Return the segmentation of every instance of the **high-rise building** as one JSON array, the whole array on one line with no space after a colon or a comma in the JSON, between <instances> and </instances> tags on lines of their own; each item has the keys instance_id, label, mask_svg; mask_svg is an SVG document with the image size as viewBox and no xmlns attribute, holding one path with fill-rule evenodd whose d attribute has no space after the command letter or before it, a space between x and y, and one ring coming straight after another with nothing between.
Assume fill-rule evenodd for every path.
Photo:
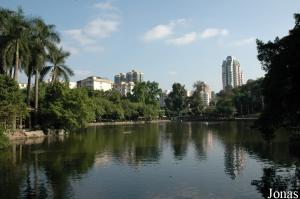
<instances>
[{"instance_id":1,"label":"high-rise building","mask_svg":"<svg viewBox=\"0 0 300 199\"><path fill-rule=\"evenodd\" d=\"M144 73L133 70L126 73L127 74L121 73L120 73L114 76L114 89L118 90L119 91L121 95L127 95L127 93L131 93L135 83L144 81Z\"/></svg>"},{"instance_id":2,"label":"high-rise building","mask_svg":"<svg viewBox=\"0 0 300 199\"><path fill-rule=\"evenodd\" d=\"M223 89L230 88L234 88L242 85L243 83L243 74L240 65L239 61L234 57L232 56L227 56L226 60L223 61L222 68L222 75Z\"/></svg>"},{"instance_id":3,"label":"high-rise building","mask_svg":"<svg viewBox=\"0 0 300 199\"><path fill-rule=\"evenodd\" d=\"M114 83L117 84L121 83L122 82L126 82L126 75L124 73L120 73L114 76Z\"/></svg>"}]
</instances>

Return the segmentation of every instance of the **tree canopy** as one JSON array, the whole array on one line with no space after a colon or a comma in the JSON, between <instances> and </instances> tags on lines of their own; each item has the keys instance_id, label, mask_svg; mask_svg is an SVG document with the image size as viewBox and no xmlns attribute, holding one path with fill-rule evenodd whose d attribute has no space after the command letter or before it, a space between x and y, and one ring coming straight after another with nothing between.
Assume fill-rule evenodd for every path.
<instances>
[{"instance_id":1,"label":"tree canopy","mask_svg":"<svg viewBox=\"0 0 300 199\"><path fill-rule=\"evenodd\" d=\"M269 41L265 44L263 41L257 40L258 57L266 73L262 84L264 97L265 107L264 111L260 118L259 123L263 128L268 128L275 129L284 126L300 127L300 97L299 93L300 89L300 20L300 14L295 14L295 24L294 28L290 30L288 35L282 38L277 38L273 41Z\"/></svg>"}]
</instances>

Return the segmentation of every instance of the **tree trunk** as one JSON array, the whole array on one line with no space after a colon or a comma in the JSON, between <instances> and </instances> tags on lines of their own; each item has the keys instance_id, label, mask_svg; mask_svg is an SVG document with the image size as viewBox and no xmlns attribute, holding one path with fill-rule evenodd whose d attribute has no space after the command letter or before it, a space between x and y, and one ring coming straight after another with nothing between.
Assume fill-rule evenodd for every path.
<instances>
[{"instance_id":1,"label":"tree trunk","mask_svg":"<svg viewBox=\"0 0 300 199\"><path fill-rule=\"evenodd\" d=\"M35 125L37 125L37 121L38 117L37 119L38 107L38 102L39 92L38 94L39 86L39 72L36 68L35 73L35 93L34 91L35 97L35 107L34 105L35 110L33 111L35 111L35 115L34 119Z\"/></svg>"},{"instance_id":2,"label":"tree trunk","mask_svg":"<svg viewBox=\"0 0 300 199\"><path fill-rule=\"evenodd\" d=\"M14 76L14 80L17 81L18 81L18 77L19 65L19 44L17 40L16 53L16 55L15 60L16 58L15 63Z\"/></svg>"},{"instance_id":3,"label":"tree trunk","mask_svg":"<svg viewBox=\"0 0 300 199\"><path fill-rule=\"evenodd\" d=\"M26 100L28 108L29 107L31 107L30 104L30 99L31 83L31 71L30 71L28 76L27 89ZM31 128L31 109L28 117L28 128Z\"/></svg>"},{"instance_id":4,"label":"tree trunk","mask_svg":"<svg viewBox=\"0 0 300 199\"><path fill-rule=\"evenodd\" d=\"M16 52L15 62L14 75L14 80L17 81L18 81L18 77L19 63L19 44L17 41ZM17 119L16 113L13 113L12 116L12 129L15 130L16 130L16 117Z\"/></svg>"}]
</instances>

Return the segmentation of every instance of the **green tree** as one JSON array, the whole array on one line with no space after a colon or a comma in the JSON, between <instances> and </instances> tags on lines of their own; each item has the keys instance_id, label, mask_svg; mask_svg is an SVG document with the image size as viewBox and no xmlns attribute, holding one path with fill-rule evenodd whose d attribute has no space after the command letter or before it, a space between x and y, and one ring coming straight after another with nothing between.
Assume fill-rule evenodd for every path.
<instances>
[{"instance_id":1,"label":"green tree","mask_svg":"<svg viewBox=\"0 0 300 199\"><path fill-rule=\"evenodd\" d=\"M2 29L3 30L2 35L3 47L2 51L3 55L2 54L3 67L9 70L9 75L14 78L15 81L19 81L18 80L19 69L20 71L23 65L24 68L29 62L30 57L29 48L28 43L29 45L29 32L30 26L28 21L25 17L23 13L22 9L18 9L17 12L11 12L7 11L7 12L4 11L0 17L6 17L6 19L1 19L4 23ZM12 73L13 70L13 75Z\"/></svg>"},{"instance_id":2,"label":"green tree","mask_svg":"<svg viewBox=\"0 0 300 199\"><path fill-rule=\"evenodd\" d=\"M166 112L168 116L172 117L176 117L180 116L186 112L187 112L188 107L187 104L187 92L184 87L179 83L174 83L172 87L172 90L165 101L166 103Z\"/></svg>"},{"instance_id":3,"label":"green tree","mask_svg":"<svg viewBox=\"0 0 300 199\"><path fill-rule=\"evenodd\" d=\"M192 115L197 116L201 115L204 111L205 106L204 108L203 97L203 93L205 90L206 85L205 84L203 81L198 81L194 83L193 88L194 86L194 91L192 95L189 100L190 108L190 112L191 110Z\"/></svg>"},{"instance_id":4,"label":"green tree","mask_svg":"<svg viewBox=\"0 0 300 199\"><path fill-rule=\"evenodd\" d=\"M217 96L216 111L219 115L227 117L232 117L234 114L236 110L234 105L233 100L234 95L231 89L228 89L224 91L222 90Z\"/></svg>"},{"instance_id":5,"label":"green tree","mask_svg":"<svg viewBox=\"0 0 300 199\"><path fill-rule=\"evenodd\" d=\"M95 113L92 108L92 100L88 96L87 90L81 89L69 89L68 85L61 83L57 82L53 82L53 84L47 84L45 98L43 101L40 112L40 121L44 128L53 128L57 129L59 128L68 129L72 129L76 128L83 127L88 123L94 120L95 116Z\"/></svg>"},{"instance_id":6,"label":"green tree","mask_svg":"<svg viewBox=\"0 0 300 199\"><path fill-rule=\"evenodd\" d=\"M263 67L266 72L262 87L263 87L263 94L265 98L265 108L260 118L259 123L262 128L275 129L283 126L294 127L300 127L300 95L298 94L300 90L300 58L299 54L300 50L300 13L295 14L295 26L290 30L288 35L280 39L276 38L273 42L271 41L265 43L257 39L258 57Z\"/></svg>"},{"instance_id":7,"label":"green tree","mask_svg":"<svg viewBox=\"0 0 300 199\"><path fill-rule=\"evenodd\" d=\"M41 71L41 76L42 80L50 71L51 81L52 82L58 82L60 77L62 77L64 81L69 82L69 77L74 75L74 73L72 69L65 64L65 60L70 56L70 53L63 50L62 48L52 47L47 57L48 61L54 65L49 66L45 66Z\"/></svg>"},{"instance_id":8,"label":"green tree","mask_svg":"<svg viewBox=\"0 0 300 199\"><path fill-rule=\"evenodd\" d=\"M4 126L5 129L16 129L16 121L14 117L16 116L23 117L25 116L27 111L23 99L22 95L18 87L18 83L9 77L4 75L0 75L0 125Z\"/></svg>"},{"instance_id":9,"label":"green tree","mask_svg":"<svg viewBox=\"0 0 300 199\"><path fill-rule=\"evenodd\" d=\"M47 25L43 20L39 18L36 18L31 21L31 28L32 32L31 37L31 50L33 54L34 59L32 63L35 76L35 93L34 97L35 119L35 125L37 122L37 115L39 103L39 76L41 71L45 65L47 56L47 52L51 52L55 45L57 43L61 40L60 39L57 32L54 30L55 26L53 25Z\"/></svg>"}]
</instances>

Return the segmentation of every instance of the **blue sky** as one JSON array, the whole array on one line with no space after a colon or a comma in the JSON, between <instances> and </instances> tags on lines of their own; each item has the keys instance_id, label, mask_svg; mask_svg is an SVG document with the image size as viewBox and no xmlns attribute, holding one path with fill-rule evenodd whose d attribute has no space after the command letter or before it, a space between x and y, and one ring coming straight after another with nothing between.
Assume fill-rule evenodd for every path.
<instances>
[{"instance_id":1,"label":"blue sky","mask_svg":"<svg viewBox=\"0 0 300 199\"><path fill-rule=\"evenodd\" d=\"M26 14L33 16L41 16L48 24L55 24L62 38L62 44L64 48L72 53L71 57L67 60L67 64L73 68L76 73L72 80L78 80L91 75L103 76L112 79L114 75L120 72L127 72L133 68L145 72L145 80L157 81L163 89L170 89L174 82L185 84L186 88L191 89L194 81L201 80L207 82L213 90L218 91L222 88L221 77L221 67L222 61L228 55L233 55L239 59L246 80L264 76L261 66L256 57L257 53L254 39L272 40L277 36L285 36L294 24L293 13L300 12L300 3L296 0L178 0L113 0L107 1L85 0L1 0L0 7L15 9L19 6L23 8Z\"/></svg>"}]
</instances>

